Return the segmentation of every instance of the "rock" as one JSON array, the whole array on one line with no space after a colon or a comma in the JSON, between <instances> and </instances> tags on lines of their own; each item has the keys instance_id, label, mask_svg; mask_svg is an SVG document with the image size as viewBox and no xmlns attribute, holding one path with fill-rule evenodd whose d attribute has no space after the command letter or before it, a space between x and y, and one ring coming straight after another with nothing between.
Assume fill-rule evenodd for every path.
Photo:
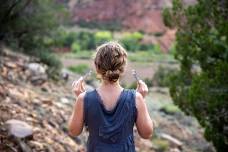
<instances>
[{"instance_id":1,"label":"rock","mask_svg":"<svg viewBox=\"0 0 228 152\"><path fill-rule=\"evenodd\" d=\"M32 152L31 148L26 144L28 143L26 143L22 140L19 138L17 138L16 141L22 151L23 152Z\"/></svg>"},{"instance_id":2,"label":"rock","mask_svg":"<svg viewBox=\"0 0 228 152\"><path fill-rule=\"evenodd\" d=\"M32 136L33 132L33 130L31 126L26 123L26 122L14 119L12 119L7 121L6 122L6 123L8 127L9 134L15 136L13 137L21 138L25 138L29 136Z\"/></svg>"},{"instance_id":3,"label":"rock","mask_svg":"<svg viewBox=\"0 0 228 152\"><path fill-rule=\"evenodd\" d=\"M0 99L4 98L6 95L6 90L5 92L6 88L5 89L4 84L0 84Z\"/></svg>"},{"instance_id":4,"label":"rock","mask_svg":"<svg viewBox=\"0 0 228 152\"><path fill-rule=\"evenodd\" d=\"M184 144L182 142L175 138L167 134L163 133L162 134L161 132L160 137L167 140L178 147L180 147Z\"/></svg>"},{"instance_id":5,"label":"rock","mask_svg":"<svg viewBox=\"0 0 228 152\"><path fill-rule=\"evenodd\" d=\"M171 152L181 152L178 148L174 148L169 151Z\"/></svg>"},{"instance_id":6,"label":"rock","mask_svg":"<svg viewBox=\"0 0 228 152\"><path fill-rule=\"evenodd\" d=\"M17 68L17 65L15 63L11 62L6 62L5 65L6 66L9 68L13 68L11 69Z\"/></svg>"},{"instance_id":7,"label":"rock","mask_svg":"<svg viewBox=\"0 0 228 152\"><path fill-rule=\"evenodd\" d=\"M48 77L46 71L47 66L46 68L46 66L38 63L30 63L26 66L29 72L28 77L28 78L31 82L32 84L36 85L40 85L47 81Z\"/></svg>"},{"instance_id":8,"label":"rock","mask_svg":"<svg viewBox=\"0 0 228 152\"><path fill-rule=\"evenodd\" d=\"M64 97L63 97L60 99L61 103L66 104L71 104L73 102L70 102L70 100Z\"/></svg>"},{"instance_id":9,"label":"rock","mask_svg":"<svg viewBox=\"0 0 228 152\"><path fill-rule=\"evenodd\" d=\"M148 149L153 149L154 148L152 143L151 140L141 139L142 144L146 147L148 147Z\"/></svg>"},{"instance_id":10,"label":"rock","mask_svg":"<svg viewBox=\"0 0 228 152\"><path fill-rule=\"evenodd\" d=\"M37 85L41 85L46 82L48 78L47 75L35 75L37 76L32 76L30 80L32 84Z\"/></svg>"},{"instance_id":11,"label":"rock","mask_svg":"<svg viewBox=\"0 0 228 152\"><path fill-rule=\"evenodd\" d=\"M50 98L44 97L39 98L40 100L40 102L44 103L42 104L52 105L53 104L53 100Z\"/></svg>"},{"instance_id":12,"label":"rock","mask_svg":"<svg viewBox=\"0 0 228 152\"><path fill-rule=\"evenodd\" d=\"M61 71L61 72L60 76L62 76L60 77L66 81L70 80L69 79L70 72L69 74L68 70L64 69Z\"/></svg>"},{"instance_id":13,"label":"rock","mask_svg":"<svg viewBox=\"0 0 228 152\"><path fill-rule=\"evenodd\" d=\"M27 68L31 71L36 75L45 74L46 72L46 68L40 64L38 63L31 63L27 65Z\"/></svg>"}]
</instances>

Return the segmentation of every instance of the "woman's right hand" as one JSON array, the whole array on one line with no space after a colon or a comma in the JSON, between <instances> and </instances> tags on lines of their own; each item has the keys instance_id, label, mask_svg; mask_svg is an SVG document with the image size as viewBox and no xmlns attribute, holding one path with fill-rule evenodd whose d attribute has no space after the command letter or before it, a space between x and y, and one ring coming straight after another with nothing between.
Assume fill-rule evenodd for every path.
<instances>
[{"instance_id":1,"label":"woman's right hand","mask_svg":"<svg viewBox=\"0 0 228 152\"><path fill-rule=\"evenodd\" d=\"M81 78L79 78L76 82L75 80L72 84L73 89L72 90L73 92L76 96L77 98L81 93L85 92L84 81L82 76Z\"/></svg>"},{"instance_id":2,"label":"woman's right hand","mask_svg":"<svg viewBox=\"0 0 228 152\"><path fill-rule=\"evenodd\" d=\"M148 88L145 82L141 80L140 79L137 83L137 86L136 91L140 93L143 97L144 99L145 97L148 93Z\"/></svg>"}]
</instances>

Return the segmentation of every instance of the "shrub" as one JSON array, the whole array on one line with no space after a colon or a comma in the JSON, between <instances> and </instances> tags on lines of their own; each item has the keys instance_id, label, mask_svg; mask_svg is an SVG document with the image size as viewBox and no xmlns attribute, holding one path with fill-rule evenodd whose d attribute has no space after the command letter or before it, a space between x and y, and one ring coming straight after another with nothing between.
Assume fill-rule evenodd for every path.
<instances>
[{"instance_id":1,"label":"shrub","mask_svg":"<svg viewBox=\"0 0 228 152\"><path fill-rule=\"evenodd\" d=\"M155 138L157 139L153 139L152 142L155 146L156 144L157 149L162 152L167 151L169 147L169 142L166 140L161 139L159 138Z\"/></svg>"},{"instance_id":2,"label":"shrub","mask_svg":"<svg viewBox=\"0 0 228 152\"><path fill-rule=\"evenodd\" d=\"M80 74L84 74L89 70L89 66L86 64L79 64L77 65L68 67L68 69L72 71L73 72Z\"/></svg>"},{"instance_id":3,"label":"shrub","mask_svg":"<svg viewBox=\"0 0 228 152\"><path fill-rule=\"evenodd\" d=\"M172 104L167 104L163 106L163 108L162 106L160 110L168 114L173 114L181 112L180 111L180 109L176 106Z\"/></svg>"},{"instance_id":4,"label":"shrub","mask_svg":"<svg viewBox=\"0 0 228 152\"><path fill-rule=\"evenodd\" d=\"M137 87L137 82L135 82L131 83L132 84L125 86L129 89L136 89Z\"/></svg>"},{"instance_id":5,"label":"shrub","mask_svg":"<svg viewBox=\"0 0 228 152\"><path fill-rule=\"evenodd\" d=\"M75 41L77 41L79 43L82 50L87 50L94 49L95 47L95 38L94 33L82 31L81 30L78 34L77 40L76 38Z\"/></svg>"},{"instance_id":6,"label":"shrub","mask_svg":"<svg viewBox=\"0 0 228 152\"><path fill-rule=\"evenodd\" d=\"M175 74L175 69L167 68L169 67L164 67L160 66L154 75L152 82L153 86L155 86L168 87L170 83L170 77L171 77L174 72Z\"/></svg>"},{"instance_id":7,"label":"shrub","mask_svg":"<svg viewBox=\"0 0 228 152\"><path fill-rule=\"evenodd\" d=\"M76 42L74 42L71 46L71 50L75 53L79 52L81 49L80 45Z\"/></svg>"},{"instance_id":8,"label":"shrub","mask_svg":"<svg viewBox=\"0 0 228 152\"><path fill-rule=\"evenodd\" d=\"M48 70L54 70L48 74L59 73L56 71L60 70L60 63L57 59L49 50L49 45L53 45L53 40L51 36L53 32L55 32L65 17L66 13L64 6L61 5L55 2L50 0L36 1L29 0L17 1L13 0L9 0L1 3L0 10L1 10L0 17L1 24L0 25L0 41L5 43L6 45L13 46L15 51L23 51L23 52L40 58L41 61L47 64L51 68Z\"/></svg>"},{"instance_id":9,"label":"shrub","mask_svg":"<svg viewBox=\"0 0 228 152\"><path fill-rule=\"evenodd\" d=\"M96 32L95 35L95 41L96 45L99 45L105 42L113 40L112 39L112 33L108 31L98 31L100 32Z\"/></svg>"},{"instance_id":10,"label":"shrub","mask_svg":"<svg viewBox=\"0 0 228 152\"><path fill-rule=\"evenodd\" d=\"M143 36L144 35L138 32L130 33L126 32L128 33L124 33L121 39L121 42L128 51L133 51L140 50L140 41L142 40Z\"/></svg>"},{"instance_id":11,"label":"shrub","mask_svg":"<svg viewBox=\"0 0 228 152\"><path fill-rule=\"evenodd\" d=\"M36 52L31 55L34 55L39 58L41 62L45 63L49 67L47 71L48 74L50 78L58 79L58 77L60 73L60 69L62 68L62 64L55 54L51 53L50 51L45 49L44 47L41 51L40 49L36 51L33 52Z\"/></svg>"},{"instance_id":12,"label":"shrub","mask_svg":"<svg viewBox=\"0 0 228 152\"><path fill-rule=\"evenodd\" d=\"M227 77L228 73L228 41L227 37L228 33L228 24L227 19L228 1L218 0L199 0L197 4L193 6L185 7L182 4L180 0L173 0L173 9L166 10L164 17L168 26L171 20L178 30L176 34L176 48L175 57L180 63L181 70L171 77L170 93L176 104L186 113L196 117L201 125L206 128L204 134L207 140L212 141L218 152L225 152L228 147L228 135L227 131L228 117L228 81ZM201 72L196 73L192 71L194 65L200 66Z\"/></svg>"}]
</instances>

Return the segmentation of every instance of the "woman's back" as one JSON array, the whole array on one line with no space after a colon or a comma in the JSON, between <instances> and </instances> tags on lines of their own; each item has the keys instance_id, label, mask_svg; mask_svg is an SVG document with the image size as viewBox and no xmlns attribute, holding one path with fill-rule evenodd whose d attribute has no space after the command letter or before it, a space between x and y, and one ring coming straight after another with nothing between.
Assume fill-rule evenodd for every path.
<instances>
[{"instance_id":1,"label":"woman's back","mask_svg":"<svg viewBox=\"0 0 228 152\"><path fill-rule=\"evenodd\" d=\"M119 85L119 80L125 70L127 59L127 52L122 46L114 42L109 42L98 47L94 61L97 75L101 79L101 84L99 88L89 92L85 92L83 85L84 78L82 77L77 81L73 83L73 90L77 96L77 100L75 103L73 112L69 121L69 133L72 135L78 135L82 132L84 125L88 126L89 131L88 148L88 152L135 152L135 149L133 135L133 126L136 125L139 135L144 138L150 138L153 131L153 125L145 103L144 98L148 91L148 88L142 80L137 81L137 91L133 90L124 89Z\"/></svg>"},{"instance_id":2,"label":"woman's back","mask_svg":"<svg viewBox=\"0 0 228 152\"><path fill-rule=\"evenodd\" d=\"M133 137L133 128L136 118L137 113L135 103L135 91L133 90L124 89L119 96L115 106L112 110L107 110L104 105L100 95L96 89L85 94L84 101L84 117L85 125L88 126L89 131L88 148L88 152L97 152L95 151L104 152L127 152L134 152L135 150L134 142Z\"/></svg>"}]
</instances>

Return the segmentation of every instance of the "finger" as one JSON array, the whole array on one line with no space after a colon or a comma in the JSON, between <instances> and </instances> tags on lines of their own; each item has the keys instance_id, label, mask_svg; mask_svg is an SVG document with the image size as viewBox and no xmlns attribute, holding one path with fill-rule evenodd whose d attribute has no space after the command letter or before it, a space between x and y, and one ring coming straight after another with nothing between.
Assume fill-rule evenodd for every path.
<instances>
[{"instance_id":1,"label":"finger","mask_svg":"<svg viewBox=\"0 0 228 152\"><path fill-rule=\"evenodd\" d=\"M72 87L74 87L74 86L76 82L76 81L75 79L72 83Z\"/></svg>"},{"instance_id":2,"label":"finger","mask_svg":"<svg viewBox=\"0 0 228 152\"><path fill-rule=\"evenodd\" d=\"M81 77L77 80L74 80L72 84L72 87L76 85L76 83L77 83L83 80L83 77Z\"/></svg>"},{"instance_id":3,"label":"finger","mask_svg":"<svg viewBox=\"0 0 228 152\"><path fill-rule=\"evenodd\" d=\"M139 80L138 82L137 80L137 88L140 88L142 83L140 82L143 80Z\"/></svg>"},{"instance_id":4,"label":"finger","mask_svg":"<svg viewBox=\"0 0 228 152\"><path fill-rule=\"evenodd\" d=\"M83 80L81 84L80 82L80 88L81 92L84 92L85 90Z\"/></svg>"}]
</instances>

